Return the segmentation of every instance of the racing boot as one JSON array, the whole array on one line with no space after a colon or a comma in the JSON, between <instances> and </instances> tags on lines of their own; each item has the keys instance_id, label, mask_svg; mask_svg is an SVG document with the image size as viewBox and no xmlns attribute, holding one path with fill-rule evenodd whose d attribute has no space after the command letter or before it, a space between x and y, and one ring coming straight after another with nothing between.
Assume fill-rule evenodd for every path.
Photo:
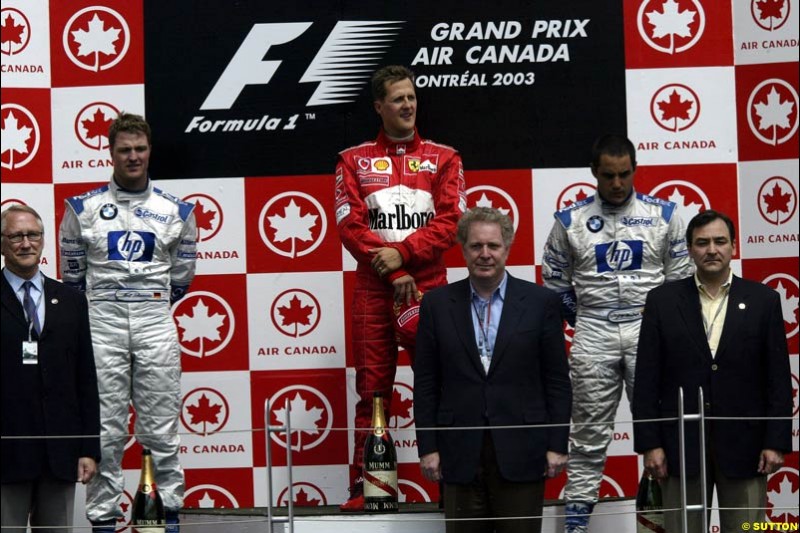
<instances>
[{"instance_id":1,"label":"racing boot","mask_svg":"<svg viewBox=\"0 0 800 533\"><path fill-rule=\"evenodd\" d=\"M568 502L565 507L565 533L588 533L589 520L595 504L590 502Z\"/></svg>"}]
</instances>

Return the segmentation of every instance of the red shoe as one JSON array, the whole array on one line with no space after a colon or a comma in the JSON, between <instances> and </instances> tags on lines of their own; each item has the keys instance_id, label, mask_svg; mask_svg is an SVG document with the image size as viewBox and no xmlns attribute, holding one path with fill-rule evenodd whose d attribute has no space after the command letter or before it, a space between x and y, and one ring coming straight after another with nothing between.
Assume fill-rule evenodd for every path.
<instances>
[{"instance_id":1,"label":"red shoe","mask_svg":"<svg viewBox=\"0 0 800 533\"><path fill-rule=\"evenodd\" d=\"M363 482L358 480L350 489L350 495L349 499L339 506L340 512L364 512L364 505Z\"/></svg>"}]
</instances>

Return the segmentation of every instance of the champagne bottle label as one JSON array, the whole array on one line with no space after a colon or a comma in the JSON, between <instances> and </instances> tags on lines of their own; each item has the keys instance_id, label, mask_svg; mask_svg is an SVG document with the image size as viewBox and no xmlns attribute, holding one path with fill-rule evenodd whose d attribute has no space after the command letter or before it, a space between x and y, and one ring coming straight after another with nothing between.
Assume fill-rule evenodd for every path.
<instances>
[{"instance_id":1,"label":"champagne bottle label","mask_svg":"<svg viewBox=\"0 0 800 533\"><path fill-rule=\"evenodd\" d=\"M395 470L370 470L365 472L364 477L364 494L365 498L377 498L386 497L397 498L397 474Z\"/></svg>"}]
</instances>

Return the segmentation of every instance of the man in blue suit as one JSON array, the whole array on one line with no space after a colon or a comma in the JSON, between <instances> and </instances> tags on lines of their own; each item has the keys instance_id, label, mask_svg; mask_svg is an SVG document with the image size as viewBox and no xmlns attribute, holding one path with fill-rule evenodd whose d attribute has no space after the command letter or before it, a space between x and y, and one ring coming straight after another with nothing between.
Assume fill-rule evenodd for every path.
<instances>
[{"instance_id":1,"label":"man in blue suit","mask_svg":"<svg viewBox=\"0 0 800 533\"><path fill-rule=\"evenodd\" d=\"M541 516L545 478L557 475L566 464L571 406L571 389L562 328L560 299L554 292L508 275L504 268L513 238L513 226L509 218L493 208L473 208L459 220L457 235L469 272L469 278L428 292L422 300L417 340L414 405L420 459L422 473L429 481L443 481L446 518L488 518L484 520L453 521L447 523L447 532L540 532L541 519L491 520L496 518ZM545 424L565 424L560 427L536 427Z\"/></svg>"},{"instance_id":2,"label":"man in blue suit","mask_svg":"<svg viewBox=\"0 0 800 533\"><path fill-rule=\"evenodd\" d=\"M43 275L38 269L44 242L44 229L40 216L31 207L15 205L2 212L2 254L6 262L1 277L2 355L0 378L2 382L2 472L1 511L3 528L34 526L43 527L35 531L71 531L76 481L86 483L94 476L100 457L98 392L89 324L87 302L83 294ZM8 439L32 435L32 439Z\"/></svg>"},{"instance_id":3,"label":"man in blue suit","mask_svg":"<svg viewBox=\"0 0 800 533\"><path fill-rule=\"evenodd\" d=\"M708 490L708 503L715 486L720 507L737 509L720 511L721 531L739 531L743 523L763 522L766 502L766 476L781 468L784 452L791 452L791 375L779 294L764 285L734 276L729 265L735 248L735 228L728 216L709 209L694 217L687 227L687 244L696 268L696 275L652 289L647 298L638 346L634 397L632 407L634 420L677 417L678 411L678 389L683 388L686 414L698 413L698 389L703 388L704 414L709 417L733 417L729 420L711 420L705 426ZM680 460L686 461L688 504L700 504L700 465L698 423L688 423L686 430L686 458L679 457L678 421L644 422L634 424L634 448L644 455L644 469L662 482L665 508L680 508ZM666 531L683 532L680 512L665 515ZM689 532L701 532L702 515L693 511L689 515Z\"/></svg>"}]
</instances>

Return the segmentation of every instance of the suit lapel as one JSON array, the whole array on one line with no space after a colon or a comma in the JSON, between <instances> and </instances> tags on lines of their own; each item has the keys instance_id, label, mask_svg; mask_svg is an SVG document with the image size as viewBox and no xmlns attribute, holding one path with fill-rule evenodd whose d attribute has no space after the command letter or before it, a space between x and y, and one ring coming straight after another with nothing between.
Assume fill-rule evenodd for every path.
<instances>
[{"instance_id":1,"label":"suit lapel","mask_svg":"<svg viewBox=\"0 0 800 533\"><path fill-rule=\"evenodd\" d=\"M450 308L451 316L457 334L465 348L469 359L478 372L485 375L483 367L474 334L474 326L472 320L471 294L469 280L467 279L452 285L450 297L453 304Z\"/></svg>"},{"instance_id":2,"label":"suit lapel","mask_svg":"<svg viewBox=\"0 0 800 533\"><path fill-rule=\"evenodd\" d=\"M738 331L741 331L741 327L746 313L747 305L747 294L743 292L741 284L737 281L737 277L733 275L730 291L727 300L725 319L721 335L716 354L717 360L723 354L727 346L732 343Z\"/></svg>"},{"instance_id":3,"label":"suit lapel","mask_svg":"<svg viewBox=\"0 0 800 533\"><path fill-rule=\"evenodd\" d=\"M678 307L677 311L683 320L691 338L705 358L710 361L713 358L709 347L703 320L700 298L693 275L682 282L681 291L678 302Z\"/></svg>"},{"instance_id":4,"label":"suit lapel","mask_svg":"<svg viewBox=\"0 0 800 533\"><path fill-rule=\"evenodd\" d=\"M2 289L0 292L0 300L2 301L2 305L10 312L10 314L20 321L23 326L27 327L27 320L26 320L22 305L4 275L0 275L2 283Z\"/></svg>"}]
</instances>

